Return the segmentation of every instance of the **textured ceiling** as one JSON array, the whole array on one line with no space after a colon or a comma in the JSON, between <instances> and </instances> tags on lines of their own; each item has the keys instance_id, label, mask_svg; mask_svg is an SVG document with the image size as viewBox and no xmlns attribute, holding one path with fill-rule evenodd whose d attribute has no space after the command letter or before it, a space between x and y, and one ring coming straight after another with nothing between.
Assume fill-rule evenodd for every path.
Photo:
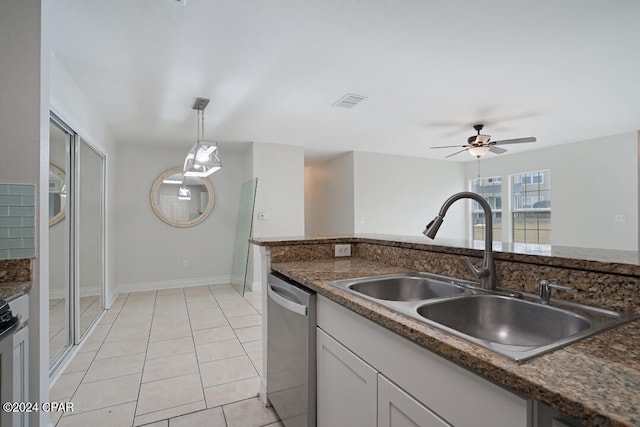
<instances>
[{"instance_id":1,"label":"textured ceiling","mask_svg":"<svg viewBox=\"0 0 640 427\"><path fill-rule=\"evenodd\" d=\"M52 3L51 48L101 116L118 142L187 147L196 137L196 114L191 108L196 96L212 99L206 110L206 137L229 145L249 141L303 145L310 159L353 150L437 158L453 153L456 149L430 150L430 146L465 144L475 122L486 123L485 131L496 140L536 135L538 143L507 146L509 153L555 144L567 143L640 129L640 2L636 0L551 1L475 0L186 0L186 7L173 0L57 0ZM331 105L348 92L367 98L351 110ZM474 160L464 153L451 160Z\"/></svg>"}]
</instances>

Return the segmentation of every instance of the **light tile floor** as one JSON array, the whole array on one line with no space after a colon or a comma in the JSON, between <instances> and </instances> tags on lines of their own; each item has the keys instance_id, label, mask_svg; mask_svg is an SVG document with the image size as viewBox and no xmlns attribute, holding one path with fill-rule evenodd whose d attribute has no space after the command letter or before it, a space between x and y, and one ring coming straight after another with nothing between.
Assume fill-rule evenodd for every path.
<instances>
[{"instance_id":1,"label":"light tile floor","mask_svg":"<svg viewBox=\"0 0 640 427\"><path fill-rule=\"evenodd\" d=\"M50 401L73 402L74 412L51 418L53 424L60 427L75 426L133 426L172 427L185 426L241 427L282 426L273 410L264 407L257 397L262 366L261 302L259 293L248 292L243 298L231 285L120 294L112 307L103 317L79 352L66 368L51 390Z\"/></svg>"},{"instance_id":2,"label":"light tile floor","mask_svg":"<svg viewBox=\"0 0 640 427\"><path fill-rule=\"evenodd\" d=\"M49 350L50 360L54 359L67 344L66 331L66 326L67 310L64 298L53 298L49 300L49 338L50 346ZM80 298L79 304L80 310L80 321L81 333L84 333L99 313L101 304L98 296L85 296Z\"/></svg>"}]
</instances>

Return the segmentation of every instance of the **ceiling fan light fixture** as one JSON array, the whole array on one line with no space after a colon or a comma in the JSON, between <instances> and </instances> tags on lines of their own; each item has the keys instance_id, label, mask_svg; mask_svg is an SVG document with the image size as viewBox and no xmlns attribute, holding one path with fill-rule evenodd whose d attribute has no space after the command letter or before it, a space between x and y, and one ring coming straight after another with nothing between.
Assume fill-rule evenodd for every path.
<instances>
[{"instance_id":1,"label":"ceiling fan light fixture","mask_svg":"<svg viewBox=\"0 0 640 427\"><path fill-rule=\"evenodd\" d=\"M463 149L444 157L447 158L452 157L465 151L469 152L472 156L479 158L491 151L496 154L500 154L505 152L508 150L495 145L500 145L535 142L536 141L536 137L530 137L492 141L490 135L485 135L480 133L485 125L482 124L477 124L472 127L476 130L477 134L469 137L467 140L467 144L461 146L459 145L454 145L430 147L434 149L447 148L461 148Z\"/></svg>"},{"instance_id":2,"label":"ceiling fan light fixture","mask_svg":"<svg viewBox=\"0 0 640 427\"><path fill-rule=\"evenodd\" d=\"M487 135L480 134L476 136L475 143L478 144L482 144L484 145L489 143L491 137L488 135Z\"/></svg>"},{"instance_id":3,"label":"ceiling fan light fixture","mask_svg":"<svg viewBox=\"0 0 640 427\"><path fill-rule=\"evenodd\" d=\"M468 149L468 151L472 156L476 157L480 157L488 153L490 146L473 146Z\"/></svg>"}]
</instances>

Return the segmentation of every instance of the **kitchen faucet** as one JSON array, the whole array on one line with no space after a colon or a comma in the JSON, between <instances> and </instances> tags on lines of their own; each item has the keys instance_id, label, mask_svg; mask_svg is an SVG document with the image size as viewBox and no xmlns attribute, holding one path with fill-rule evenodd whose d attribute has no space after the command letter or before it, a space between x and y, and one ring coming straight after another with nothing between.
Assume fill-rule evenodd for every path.
<instances>
[{"instance_id":1,"label":"kitchen faucet","mask_svg":"<svg viewBox=\"0 0 640 427\"><path fill-rule=\"evenodd\" d=\"M492 215L491 208L485 199L478 194L471 192L461 192L455 194L446 200L442 206L438 214L426 227L423 234L433 240L443 222L444 216L452 204L458 200L466 198L474 200L480 204L484 211L485 221L485 246L484 255L481 268L477 269L471 262L468 257L463 257L462 260L476 278L480 279L480 286L485 289L496 290L496 272L492 249L493 244Z\"/></svg>"}]
</instances>

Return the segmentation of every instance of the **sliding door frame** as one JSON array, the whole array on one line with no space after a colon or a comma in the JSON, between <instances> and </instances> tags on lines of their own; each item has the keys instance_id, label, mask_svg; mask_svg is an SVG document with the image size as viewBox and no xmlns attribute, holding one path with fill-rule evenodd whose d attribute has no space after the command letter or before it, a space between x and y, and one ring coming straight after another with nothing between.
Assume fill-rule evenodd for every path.
<instances>
[{"instance_id":1,"label":"sliding door frame","mask_svg":"<svg viewBox=\"0 0 640 427\"><path fill-rule=\"evenodd\" d=\"M54 112L50 111L50 120L70 135L70 139L66 147L66 160L65 183L67 187L67 193L65 247L66 256L65 271L65 327L66 341L65 345L49 363L49 373L52 377L74 349L84 340L104 311L106 306L106 180L106 167L107 157L98 147L83 137ZM99 236L98 259L99 257L98 275L99 279L98 290L100 301L99 312L89 323L83 333L80 324L80 253L81 247L80 243L81 223L79 211L80 207L81 163L80 148L83 143L100 158L99 183Z\"/></svg>"}]
</instances>

